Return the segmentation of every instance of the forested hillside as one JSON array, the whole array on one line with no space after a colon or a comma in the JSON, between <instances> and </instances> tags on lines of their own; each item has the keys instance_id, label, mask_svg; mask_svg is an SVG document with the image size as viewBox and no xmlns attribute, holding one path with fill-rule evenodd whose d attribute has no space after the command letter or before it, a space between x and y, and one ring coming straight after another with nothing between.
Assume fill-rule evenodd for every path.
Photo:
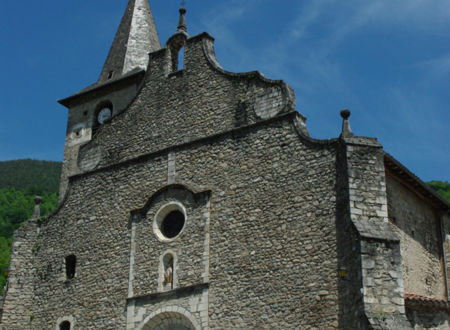
<instances>
[{"instance_id":1,"label":"forested hillside","mask_svg":"<svg viewBox=\"0 0 450 330\"><path fill-rule=\"evenodd\" d=\"M32 215L34 210L34 197L37 195L42 196L43 200L41 204L41 215L44 216L49 214L56 208L58 199L57 193L59 184L61 169L61 163L27 159L25 160L20 160L0 162L0 291L3 292L3 288L6 282L3 270L8 267L13 232L22 224L28 220Z\"/></svg>"},{"instance_id":2,"label":"forested hillside","mask_svg":"<svg viewBox=\"0 0 450 330\"><path fill-rule=\"evenodd\" d=\"M9 187L13 187L17 189L26 189L29 187L34 186L48 192L57 192L59 187L61 168L61 162L44 161L28 159L23 159L21 160L16 160L0 162L0 188Z\"/></svg>"},{"instance_id":3,"label":"forested hillside","mask_svg":"<svg viewBox=\"0 0 450 330\"><path fill-rule=\"evenodd\" d=\"M437 192L448 201L450 202L450 183L446 181L431 181L427 183L429 186Z\"/></svg>"}]
</instances>

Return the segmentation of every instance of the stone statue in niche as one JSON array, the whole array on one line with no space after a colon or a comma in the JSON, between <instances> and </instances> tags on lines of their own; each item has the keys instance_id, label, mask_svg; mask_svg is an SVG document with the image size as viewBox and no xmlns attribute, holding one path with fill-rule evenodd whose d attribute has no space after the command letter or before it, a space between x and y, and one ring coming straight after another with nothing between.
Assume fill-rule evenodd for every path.
<instances>
[{"instance_id":1,"label":"stone statue in niche","mask_svg":"<svg viewBox=\"0 0 450 330\"><path fill-rule=\"evenodd\" d=\"M168 266L164 274L164 283L166 286L170 286L172 289L173 279L173 271L171 266Z\"/></svg>"},{"instance_id":2,"label":"stone statue in niche","mask_svg":"<svg viewBox=\"0 0 450 330\"><path fill-rule=\"evenodd\" d=\"M165 268L164 275L164 284L165 288L169 289L173 289L173 259L171 256L164 264Z\"/></svg>"}]
</instances>

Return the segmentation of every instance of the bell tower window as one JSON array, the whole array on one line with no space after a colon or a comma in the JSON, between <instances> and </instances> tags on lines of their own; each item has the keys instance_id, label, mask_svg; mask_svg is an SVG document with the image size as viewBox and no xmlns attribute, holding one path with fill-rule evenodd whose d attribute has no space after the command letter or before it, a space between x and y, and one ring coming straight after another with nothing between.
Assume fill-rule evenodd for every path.
<instances>
[{"instance_id":1,"label":"bell tower window","mask_svg":"<svg viewBox=\"0 0 450 330\"><path fill-rule=\"evenodd\" d=\"M170 55L171 59L170 64L170 68L169 72L173 73L184 69L184 54L185 46L184 48L185 40L182 35L182 37L176 36L179 37L171 41L170 50Z\"/></svg>"}]
</instances>

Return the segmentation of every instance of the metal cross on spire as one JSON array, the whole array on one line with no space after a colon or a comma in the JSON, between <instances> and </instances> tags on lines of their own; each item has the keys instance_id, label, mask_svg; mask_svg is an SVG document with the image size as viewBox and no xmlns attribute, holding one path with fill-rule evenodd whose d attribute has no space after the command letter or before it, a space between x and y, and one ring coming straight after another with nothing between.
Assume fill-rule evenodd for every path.
<instances>
[{"instance_id":1,"label":"metal cross on spire","mask_svg":"<svg viewBox=\"0 0 450 330\"><path fill-rule=\"evenodd\" d=\"M185 8L185 0L182 0L181 3L181 7L184 8Z\"/></svg>"}]
</instances>

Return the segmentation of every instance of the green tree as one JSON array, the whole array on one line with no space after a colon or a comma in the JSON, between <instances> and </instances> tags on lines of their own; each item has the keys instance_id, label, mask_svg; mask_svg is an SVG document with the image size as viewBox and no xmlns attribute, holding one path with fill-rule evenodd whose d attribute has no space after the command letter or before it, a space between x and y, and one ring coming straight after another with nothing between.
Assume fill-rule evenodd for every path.
<instances>
[{"instance_id":1,"label":"green tree","mask_svg":"<svg viewBox=\"0 0 450 330\"><path fill-rule=\"evenodd\" d=\"M450 183L446 181L429 181L431 182L427 182L427 184L445 199L450 202Z\"/></svg>"}]
</instances>

